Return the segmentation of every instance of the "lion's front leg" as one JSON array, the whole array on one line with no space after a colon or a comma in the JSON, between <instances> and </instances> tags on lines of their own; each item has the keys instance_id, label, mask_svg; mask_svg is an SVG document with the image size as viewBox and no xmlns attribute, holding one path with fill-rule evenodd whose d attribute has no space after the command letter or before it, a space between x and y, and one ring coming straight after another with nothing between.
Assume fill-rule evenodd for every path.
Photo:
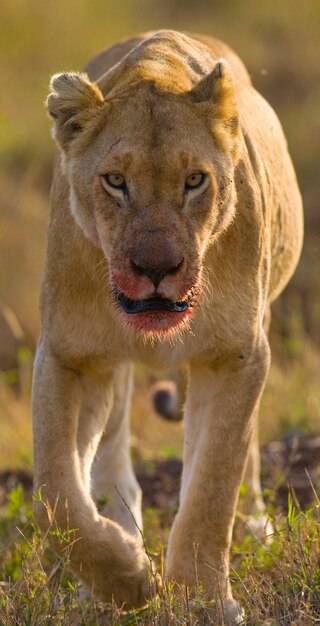
<instances>
[{"instance_id":1,"label":"lion's front leg","mask_svg":"<svg viewBox=\"0 0 320 626\"><path fill-rule=\"evenodd\" d=\"M168 575L176 580L189 586L192 594L200 584L206 598L220 597L226 599L226 605L233 606L232 596L228 578L230 544L239 488L253 431L254 419L269 367L269 350L266 338L262 335L259 343L251 353L240 359L238 355L215 362L210 366L192 365L190 369L190 381L185 420L184 466L182 479L180 509L175 520L169 541L168 560Z\"/></svg>"},{"instance_id":2,"label":"lion's front leg","mask_svg":"<svg viewBox=\"0 0 320 626\"><path fill-rule=\"evenodd\" d=\"M90 493L90 465L104 425L106 414L111 408L113 389L113 373L102 377L89 372L80 374L64 366L41 344L37 354L34 376L33 410L34 414L34 458L35 490L42 490L42 502L35 502L35 516L40 527L45 531L50 527L58 528L60 537L67 531L71 530L72 545L70 556L71 566L92 593L101 599L130 607L143 605L152 592L149 579L150 563L139 541L120 527L117 523L99 515ZM71 548L65 540L57 538L54 543L60 553ZM83 419L83 406L87 409L88 424L79 435L79 428Z\"/></svg>"}]
</instances>

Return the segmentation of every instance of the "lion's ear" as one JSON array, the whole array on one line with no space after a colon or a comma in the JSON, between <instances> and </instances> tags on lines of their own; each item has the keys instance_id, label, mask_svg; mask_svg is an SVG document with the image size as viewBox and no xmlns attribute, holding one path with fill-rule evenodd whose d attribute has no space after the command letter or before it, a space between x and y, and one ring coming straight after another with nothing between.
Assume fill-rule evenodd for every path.
<instances>
[{"instance_id":1,"label":"lion's ear","mask_svg":"<svg viewBox=\"0 0 320 626\"><path fill-rule=\"evenodd\" d=\"M46 103L47 111L54 121L53 135L59 146L66 152L69 143L78 134L82 131L87 124L100 112L105 105L105 101L101 92L96 84L91 82L86 73L61 73L53 76L50 83L50 91Z\"/></svg>"},{"instance_id":2,"label":"lion's ear","mask_svg":"<svg viewBox=\"0 0 320 626\"><path fill-rule=\"evenodd\" d=\"M224 59L217 61L212 71L207 75L198 83L193 88L189 94L193 101L203 106L205 113L213 123L218 122L234 139L238 134L239 123L237 103L236 101L235 88L230 68L228 64Z\"/></svg>"}]
</instances>

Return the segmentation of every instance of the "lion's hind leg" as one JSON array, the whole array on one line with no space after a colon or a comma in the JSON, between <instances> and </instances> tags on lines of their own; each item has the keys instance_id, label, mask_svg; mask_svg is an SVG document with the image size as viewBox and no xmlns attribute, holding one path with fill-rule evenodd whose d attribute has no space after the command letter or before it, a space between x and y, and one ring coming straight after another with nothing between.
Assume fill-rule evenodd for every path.
<instances>
[{"instance_id":1,"label":"lion's hind leg","mask_svg":"<svg viewBox=\"0 0 320 626\"><path fill-rule=\"evenodd\" d=\"M256 539L266 538L270 542L272 538L273 528L266 511L266 507L263 499L260 478L260 456L258 430L258 424L257 422L255 428L247 459L245 472L243 480L243 493L240 498L238 507L240 520L240 523L236 525L236 536L243 534L250 534Z\"/></svg>"},{"instance_id":2,"label":"lion's hind leg","mask_svg":"<svg viewBox=\"0 0 320 626\"><path fill-rule=\"evenodd\" d=\"M272 540L273 527L268 517L265 504L263 499L260 476L260 458L259 435L259 424L258 415L255 416L255 427L247 459L243 483L243 494L240 499L238 507L241 520L243 524L236 524L236 535L240 533L240 526L242 526L244 533L252 535L256 539L266 538L268 542ZM265 311L263 323L263 327L266 334L268 336L271 320L271 309L269 304Z\"/></svg>"},{"instance_id":3,"label":"lion's hind leg","mask_svg":"<svg viewBox=\"0 0 320 626\"><path fill-rule=\"evenodd\" d=\"M114 394L112 410L97 451L92 474L92 493L100 513L120 524L127 532L140 538L142 527L141 500L141 489L135 477L130 456L130 445L129 414L132 383L131 365L124 364L117 368L117 373L114 384Z\"/></svg>"}]
</instances>

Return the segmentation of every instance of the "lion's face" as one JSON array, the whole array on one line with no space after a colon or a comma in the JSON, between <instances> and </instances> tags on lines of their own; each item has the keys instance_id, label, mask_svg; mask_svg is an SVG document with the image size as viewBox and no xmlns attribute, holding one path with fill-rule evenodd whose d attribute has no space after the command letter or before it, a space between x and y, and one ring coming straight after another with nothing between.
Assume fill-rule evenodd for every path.
<instances>
[{"instance_id":1,"label":"lion's face","mask_svg":"<svg viewBox=\"0 0 320 626\"><path fill-rule=\"evenodd\" d=\"M187 324L200 297L203 259L209 245L231 220L235 204L232 178L234 165L233 151L223 144L223 133L214 133L205 113L197 103L175 95L157 91L154 85L147 82L132 88L129 97L116 98L108 103L99 101L96 112L87 122L73 120L68 132L73 134L65 143L60 139L71 189L71 209L76 220L88 238L102 249L109 265L109 273L115 305L125 323L135 331L150 335L168 333ZM58 128L56 134L59 142Z\"/></svg>"}]
</instances>

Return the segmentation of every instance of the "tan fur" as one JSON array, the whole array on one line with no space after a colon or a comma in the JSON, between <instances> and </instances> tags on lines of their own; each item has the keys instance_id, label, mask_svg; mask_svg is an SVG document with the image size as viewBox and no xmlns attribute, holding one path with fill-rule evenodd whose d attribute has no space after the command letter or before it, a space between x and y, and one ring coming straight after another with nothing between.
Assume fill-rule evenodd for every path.
<instances>
[{"instance_id":1,"label":"tan fur","mask_svg":"<svg viewBox=\"0 0 320 626\"><path fill-rule=\"evenodd\" d=\"M128 507L140 523L140 493L131 468L127 422L129 385L128 361L136 360L155 367L188 367L189 380L185 411L185 445L180 507L170 535L167 576L189 585L192 594L199 580L208 599L222 592L233 623L237 623L237 606L232 599L228 576L229 550L239 488L249 450L259 404L269 368L269 346L262 324L270 303L286 285L298 261L302 240L301 198L281 127L272 109L254 89L242 62L225 44L209 38L162 31L119 43L89 63L86 74L66 74L53 76L47 107L54 120L54 134L65 166L57 165L53 187L47 259L41 299L42 332L35 365L34 405L35 486L56 510L57 525L76 529L70 565L90 589L102 599L139 607L154 590L147 576L150 565ZM159 296L176 301L193 298L193 314L178 323L179 316L161 314L150 328L136 316L119 313L112 297L112 285L133 299L143 300L154 295L155 283L140 270L154 263L167 272L157 286ZM127 180L128 196L117 190L106 190L103 174L119 171ZM261 511L261 495L257 484L257 462L247 464L252 477L253 512ZM202 188L184 194L185 179L198 171L208 174ZM35 512L41 528L49 524L44 506L37 504ZM106 495L110 500L99 515L93 497ZM95 465L91 468L103 433ZM252 460L258 455L254 446Z\"/></svg>"}]
</instances>

